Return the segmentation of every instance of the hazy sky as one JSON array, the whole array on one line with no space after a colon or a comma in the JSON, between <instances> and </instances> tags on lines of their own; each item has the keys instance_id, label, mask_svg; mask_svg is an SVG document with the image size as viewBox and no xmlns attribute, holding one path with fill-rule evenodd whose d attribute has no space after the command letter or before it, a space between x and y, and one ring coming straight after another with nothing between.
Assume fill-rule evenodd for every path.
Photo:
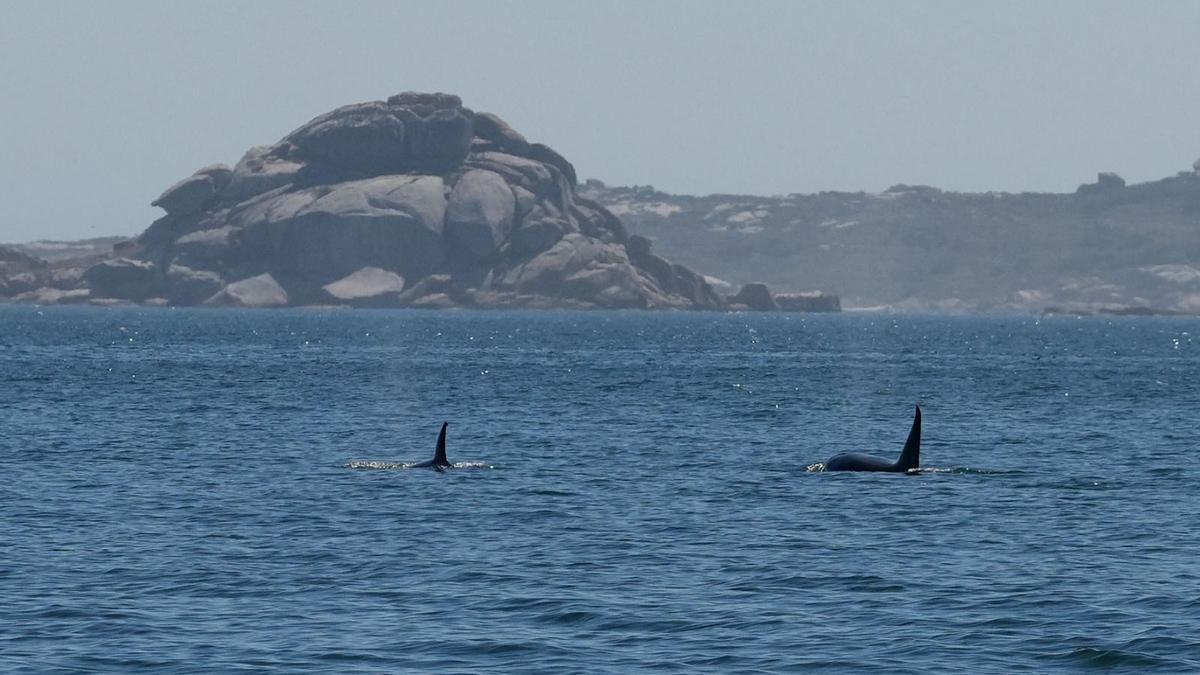
<instances>
[{"instance_id":1,"label":"hazy sky","mask_svg":"<svg viewBox=\"0 0 1200 675\"><path fill-rule=\"evenodd\" d=\"M147 206L164 188L207 163L235 163L250 145L272 143L309 118L341 104L381 98L402 90L447 91L461 95L468 107L497 113L530 139L547 143L573 161L581 176L684 193L773 193L883 189L895 183L922 183L956 190L1069 191L1101 171L1116 171L1133 183L1189 169L1200 153L1200 2L882 2L708 2L532 2L328 2L89 2L0 0L0 198L0 241L137 234L162 212Z\"/></svg>"}]
</instances>

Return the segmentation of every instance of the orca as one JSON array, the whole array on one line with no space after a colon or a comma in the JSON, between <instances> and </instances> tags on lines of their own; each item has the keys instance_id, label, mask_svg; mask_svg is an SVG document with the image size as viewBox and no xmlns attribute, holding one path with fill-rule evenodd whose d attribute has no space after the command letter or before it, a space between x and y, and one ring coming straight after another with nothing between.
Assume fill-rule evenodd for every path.
<instances>
[{"instance_id":1,"label":"orca","mask_svg":"<svg viewBox=\"0 0 1200 675\"><path fill-rule=\"evenodd\" d=\"M894 462L878 457L861 453L843 453L830 458L825 464L825 471L853 471L898 472L905 473L919 469L919 462L921 431L921 409L917 405L911 428L906 442L898 459Z\"/></svg>"},{"instance_id":2,"label":"orca","mask_svg":"<svg viewBox=\"0 0 1200 675\"><path fill-rule=\"evenodd\" d=\"M408 468L432 468L441 471L453 465L448 461L446 453L446 439L448 423L444 422L441 428L437 443L434 457L430 460L410 465Z\"/></svg>"}]
</instances>

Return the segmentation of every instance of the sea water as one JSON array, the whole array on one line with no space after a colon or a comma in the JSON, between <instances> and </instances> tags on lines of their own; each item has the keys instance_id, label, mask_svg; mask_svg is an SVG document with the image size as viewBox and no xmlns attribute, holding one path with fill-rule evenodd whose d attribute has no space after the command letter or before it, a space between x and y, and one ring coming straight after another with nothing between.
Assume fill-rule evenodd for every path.
<instances>
[{"instance_id":1,"label":"sea water","mask_svg":"<svg viewBox=\"0 0 1200 675\"><path fill-rule=\"evenodd\" d=\"M1183 318L967 317L790 314L347 311L256 311L0 307L0 670L7 672L907 672L1200 671L1200 320ZM896 456L907 434L915 403L925 412L919 475L819 473L807 468L845 450ZM403 467L430 458L441 422L449 421L449 459L458 466L442 472Z\"/></svg>"}]
</instances>

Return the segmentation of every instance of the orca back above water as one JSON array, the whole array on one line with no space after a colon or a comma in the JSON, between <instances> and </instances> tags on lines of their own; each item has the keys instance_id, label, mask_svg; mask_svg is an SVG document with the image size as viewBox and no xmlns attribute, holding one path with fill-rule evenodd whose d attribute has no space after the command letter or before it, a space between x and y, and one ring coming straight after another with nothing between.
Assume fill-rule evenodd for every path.
<instances>
[{"instance_id":1,"label":"orca back above water","mask_svg":"<svg viewBox=\"0 0 1200 675\"><path fill-rule=\"evenodd\" d=\"M440 470L451 467L451 463L448 461L446 453L446 440L448 423L444 421L439 435L435 452L434 458L427 461L413 464L408 468L432 468Z\"/></svg>"},{"instance_id":2,"label":"orca back above water","mask_svg":"<svg viewBox=\"0 0 1200 675\"><path fill-rule=\"evenodd\" d=\"M909 472L919 468L921 432L921 410L917 405L911 428L907 440L899 457L895 462L882 458L861 453L845 453L834 456L825 463L825 471L863 471L886 472Z\"/></svg>"}]
</instances>

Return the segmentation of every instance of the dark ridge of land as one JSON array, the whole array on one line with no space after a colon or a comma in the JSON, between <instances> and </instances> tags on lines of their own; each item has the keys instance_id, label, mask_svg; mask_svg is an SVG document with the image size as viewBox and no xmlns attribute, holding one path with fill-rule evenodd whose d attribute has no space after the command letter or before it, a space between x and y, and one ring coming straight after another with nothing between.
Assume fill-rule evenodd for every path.
<instances>
[{"instance_id":1,"label":"dark ridge of land","mask_svg":"<svg viewBox=\"0 0 1200 675\"><path fill-rule=\"evenodd\" d=\"M871 307L906 311L1040 311L1051 306L1068 312L1200 313L1200 174L1191 170L1162 180L1132 185L1109 173L1069 194L1021 193L957 193L926 186L897 185L882 193L830 192L776 196L728 195L694 196L667 194L646 186L610 187L593 180L581 185L581 193L619 215L631 229L650 238L664 254L735 284L761 280L777 290L817 288L837 293L846 307Z\"/></svg>"}]
</instances>

